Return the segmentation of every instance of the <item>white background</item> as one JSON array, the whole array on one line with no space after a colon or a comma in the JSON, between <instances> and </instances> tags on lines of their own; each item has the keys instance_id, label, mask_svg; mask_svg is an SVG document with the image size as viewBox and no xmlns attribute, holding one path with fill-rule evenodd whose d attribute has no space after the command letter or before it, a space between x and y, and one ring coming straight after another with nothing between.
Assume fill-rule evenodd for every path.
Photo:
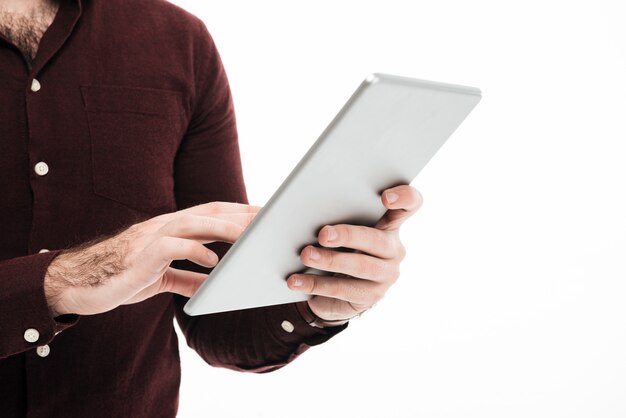
<instances>
[{"instance_id":1,"label":"white background","mask_svg":"<svg viewBox=\"0 0 626 418\"><path fill-rule=\"evenodd\" d=\"M180 417L626 417L626 146L626 34L620 1L354 1L265 1L197 2L178 0L179 4L204 20L218 45L231 82L238 118L244 172L251 202L262 206L366 75L375 71L480 87L484 99L413 183L425 197L424 207L401 231L409 255L402 266L402 278L376 308L328 343L312 349L288 367L268 375L243 374L211 368L186 346L181 347L183 367Z\"/></svg>"}]
</instances>

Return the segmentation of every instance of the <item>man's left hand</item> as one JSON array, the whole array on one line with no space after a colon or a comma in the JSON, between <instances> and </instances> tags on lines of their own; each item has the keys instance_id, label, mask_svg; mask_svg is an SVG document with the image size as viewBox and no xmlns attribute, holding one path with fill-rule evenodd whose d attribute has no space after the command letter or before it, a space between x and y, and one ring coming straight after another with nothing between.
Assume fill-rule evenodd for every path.
<instances>
[{"instance_id":1,"label":"man's left hand","mask_svg":"<svg viewBox=\"0 0 626 418\"><path fill-rule=\"evenodd\" d=\"M318 240L322 247L308 246L303 249L300 255L303 265L335 274L328 276L309 274L293 274L288 277L288 286L293 290L307 293L313 296L308 302L313 313L320 318L329 321L346 320L360 314L378 302L399 277L399 264L405 256L405 249L399 238L399 227L418 210L422 203L422 198L418 191L409 185L402 185L385 190L382 194L382 203L388 210L375 226L371 227L343 224L325 226L319 231ZM340 247L356 250L356 252L342 252L331 249Z\"/></svg>"}]
</instances>

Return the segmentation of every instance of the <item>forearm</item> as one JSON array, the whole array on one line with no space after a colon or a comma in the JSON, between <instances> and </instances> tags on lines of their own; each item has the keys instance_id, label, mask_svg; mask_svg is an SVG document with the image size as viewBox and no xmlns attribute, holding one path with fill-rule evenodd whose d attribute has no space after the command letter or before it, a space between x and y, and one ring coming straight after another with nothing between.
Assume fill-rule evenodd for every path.
<instances>
[{"instance_id":1,"label":"forearm","mask_svg":"<svg viewBox=\"0 0 626 418\"><path fill-rule=\"evenodd\" d=\"M186 298L177 298L177 316L188 343L206 362L214 366L241 371L261 373L276 370L291 362L310 347L324 342L343 330L345 326L323 329L312 327L304 320L293 304L280 305L269 307L194 317L188 317L182 310Z\"/></svg>"},{"instance_id":2,"label":"forearm","mask_svg":"<svg viewBox=\"0 0 626 418\"><path fill-rule=\"evenodd\" d=\"M53 259L47 269L44 280L44 291L50 310L54 316L75 313L75 308L71 308L66 302L67 292L74 288L85 288L101 286L113 277L122 273L125 268L123 256L123 251L129 247L130 241L130 236L118 241L111 240L116 234L108 236L103 236L59 253L57 257Z\"/></svg>"}]
</instances>

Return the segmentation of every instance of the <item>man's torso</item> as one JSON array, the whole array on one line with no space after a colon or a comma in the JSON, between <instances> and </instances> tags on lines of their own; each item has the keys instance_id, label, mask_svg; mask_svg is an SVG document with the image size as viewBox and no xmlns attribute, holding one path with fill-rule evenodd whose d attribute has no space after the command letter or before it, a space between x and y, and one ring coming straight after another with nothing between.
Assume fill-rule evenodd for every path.
<instances>
[{"instance_id":1,"label":"man's torso","mask_svg":"<svg viewBox=\"0 0 626 418\"><path fill-rule=\"evenodd\" d=\"M179 9L160 1L82 1L61 0L59 14L43 37L31 68L16 47L33 53L45 21L36 23L33 40L23 34L30 29L19 22L2 26L17 46L0 39L0 189L4 195L0 207L0 260L38 253L42 249L64 249L155 215L176 210L173 175L176 153L190 118L190 101L194 86L193 38L197 34L198 22ZM106 314L82 318L70 331L54 337L48 357L39 357L34 350L0 360L0 416L50 417L62 410L64 416L170 416L175 412L180 376L177 341L173 326L173 310L170 294L163 294L141 304L122 307ZM113 408L107 399L126 399Z\"/></svg>"}]
</instances>

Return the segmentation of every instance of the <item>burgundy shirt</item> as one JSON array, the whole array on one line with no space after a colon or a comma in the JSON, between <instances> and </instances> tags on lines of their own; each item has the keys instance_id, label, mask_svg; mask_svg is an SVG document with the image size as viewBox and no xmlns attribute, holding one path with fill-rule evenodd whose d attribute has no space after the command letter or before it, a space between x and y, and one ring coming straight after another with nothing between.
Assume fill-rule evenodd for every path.
<instances>
[{"instance_id":1,"label":"burgundy shirt","mask_svg":"<svg viewBox=\"0 0 626 418\"><path fill-rule=\"evenodd\" d=\"M321 330L310 327L299 315L293 304L190 318L183 313L184 298L165 293L138 304L123 306L101 315L51 317L44 295L43 280L48 264L61 250L160 214L211 201L246 202L231 95L221 62L210 36L201 21L177 7L159 0L62 0L58 14L41 41L40 48L32 68L11 41L0 35L0 372L0 417L170 417L176 415L180 376L178 343L172 320L176 317L189 345L211 365L256 372L272 371L291 361L310 346L323 342L343 328ZM281 325L286 319L296 327L288 333ZM224 244L213 246L222 255L227 248Z\"/></svg>"}]
</instances>

